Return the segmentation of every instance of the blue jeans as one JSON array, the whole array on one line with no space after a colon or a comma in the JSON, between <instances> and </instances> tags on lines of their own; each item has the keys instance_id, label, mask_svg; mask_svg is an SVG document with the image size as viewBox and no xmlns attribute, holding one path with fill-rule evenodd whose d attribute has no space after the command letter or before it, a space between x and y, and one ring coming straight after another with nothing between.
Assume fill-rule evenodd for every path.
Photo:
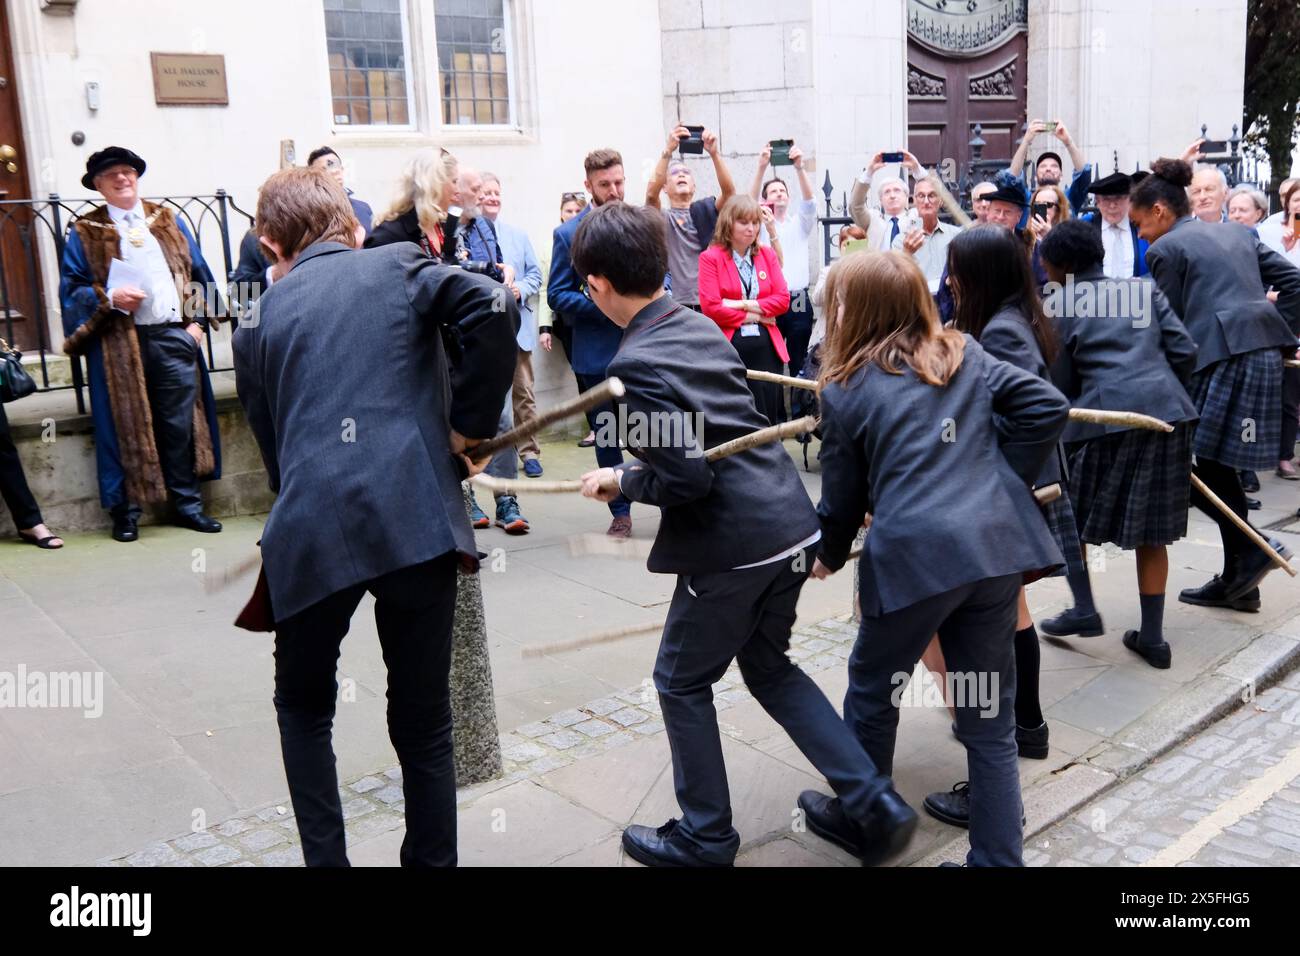
<instances>
[{"instance_id":1,"label":"blue jeans","mask_svg":"<svg viewBox=\"0 0 1300 956\"><path fill-rule=\"evenodd\" d=\"M896 675L911 675L931 637L937 632L949 673L982 678L997 691L992 715L973 700L955 700L957 735L967 749L970 796L970 866L1022 866L1023 835L1014 710L1015 681L1014 638L1020 577L1019 573L970 583L876 618L862 617L858 638L849 659L849 685L844 704L844 719L882 774L891 775L899 712L895 701Z\"/></svg>"},{"instance_id":2,"label":"blue jeans","mask_svg":"<svg viewBox=\"0 0 1300 956\"><path fill-rule=\"evenodd\" d=\"M590 428L598 433L598 439L594 449L597 462L600 467L615 467L622 464L624 459L617 442L603 445L599 439L600 425L600 416L604 414L615 415L612 403L607 403L588 411L586 415ZM630 515L630 500L621 495L609 503L609 510L614 517ZM600 384L606 376L595 376L575 373L580 391L586 391Z\"/></svg>"},{"instance_id":3,"label":"blue jeans","mask_svg":"<svg viewBox=\"0 0 1300 956\"><path fill-rule=\"evenodd\" d=\"M511 445L494 454L484 471L489 476L505 480L515 480L518 475L518 459L515 446ZM497 433L501 434L513 428L513 413L511 396L507 394L497 428Z\"/></svg>"}]
</instances>

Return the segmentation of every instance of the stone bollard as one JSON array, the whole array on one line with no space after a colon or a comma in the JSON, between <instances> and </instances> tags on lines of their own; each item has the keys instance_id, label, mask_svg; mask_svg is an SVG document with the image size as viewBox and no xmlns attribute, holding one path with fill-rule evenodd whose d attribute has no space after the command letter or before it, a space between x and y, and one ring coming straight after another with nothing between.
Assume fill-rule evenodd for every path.
<instances>
[{"instance_id":1,"label":"stone bollard","mask_svg":"<svg viewBox=\"0 0 1300 956\"><path fill-rule=\"evenodd\" d=\"M450 677L450 691L453 721L455 774L458 788L496 778L503 773L480 577L478 573L460 572L458 578ZM465 486L466 509L469 509L470 490Z\"/></svg>"}]
</instances>

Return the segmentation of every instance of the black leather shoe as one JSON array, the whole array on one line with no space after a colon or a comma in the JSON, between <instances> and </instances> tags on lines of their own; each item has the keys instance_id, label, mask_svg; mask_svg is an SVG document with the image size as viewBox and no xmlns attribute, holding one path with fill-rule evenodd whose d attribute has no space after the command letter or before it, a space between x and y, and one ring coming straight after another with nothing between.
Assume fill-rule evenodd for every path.
<instances>
[{"instance_id":1,"label":"black leather shoe","mask_svg":"<svg viewBox=\"0 0 1300 956\"><path fill-rule=\"evenodd\" d=\"M1179 593L1179 602L1200 606L1229 608L1234 610L1255 612L1260 609L1260 595L1257 587L1243 593L1233 600L1227 597L1227 583L1216 574L1210 581L1198 588L1185 589Z\"/></svg>"},{"instance_id":2,"label":"black leather shoe","mask_svg":"<svg viewBox=\"0 0 1300 956\"><path fill-rule=\"evenodd\" d=\"M909 841L918 821L917 815L892 788L879 795L871 805L869 818L860 824L847 817L839 799L812 790L801 792L798 802L811 831L860 859L867 866L878 865L901 851Z\"/></svg>"},{"instance_id":3,"label":"black leather shoe","mask_svg":"<svg viewBox=\"0 0 1300 956\"><path fill-rule=\"evenodd\" d=\"M641 825L631 825L624 830L622 837L622 847L634 860L648 867L730 867L732 863L715 863L700 858L671 838L678 825L678 820L674 818L657 828Z\"/></svg>"},{"instance_id":4,"label":"black leather shoe","mask_svg":"<svg viewBox=\"0 0 1300 956\"><path fill-rule=\"evenodd\" d=\"M928 814L944 823L961 828L969 828L969 782L961 781L948 792L934 792L924 797L923 806Z\"/></svg>"},{"instance_id":5,"label":"black leather shoe","mask_svg":"<svg viewBox=\"0 0 1300 956\"><path fill-rule=\"evenodd\" d=\"M1262 503L1260 499L1248 497L1246 499L1248 510L1260 510L1262 507Z\"/></svg>"},{"instance_id":6,"label":"black leather shoe","mask_svg":"<svg viewBox=\"0 0 1300 956\"><path fill-rule=\"evenodd\" d=\"M926 812L940 821L959 828L969 829L969 810L970 802L968 781L961 781L948 792L935 792L928 795L922 803ZM1022 814L1022 828L1025 823L1025 818Z\"/></svg>"},{"instance_id":7,"label":"black leather shoe","mask_svg":"<svg viewBox=\"0 0 1300 956\"><path fill-rule=\"evenodd\" d=\"M1158 669L1168 669L1171 665L1171 652L1170 645L1166 642L1162 641L1156 644L1139 644L1139 632L1135 630L1125 631L1122 641L1125 647L1141 656L1152 666Z\"/></svg>"},{"instance_id":8,"label":"black leather shoe","mask_svg":"<svg viewBox=\"0 0 1300 956\"><path fill-rule=\"evenodd\" d=\"M1015 734L1019 757L1031 759L1047 759L1049 752L1049 731L1045 720L1040 726L1033 728L1025 728L1017 725Z\"/></svg>"},{"instance_id":9,"label":"black leather shoe","mask_svg":"<svg viewBox=\"0 0 1300 956\"><path fill-rule=\"evenodd\" d=\"M1255 589L1265 576L1276 567L1268 555L1258 548L1254 548L1247 554L1238 560L1236 574L1225 585L1226 596L1230 601ZM1268 543L1283 559L1290 559L1294 554L1283 542L1269 537Z\"/></svg>"},{"instance_id":10,"label":"black leather shoe","mask_svg":"<svg viewBox=\"0 0 1300 956\"><path fill-rule=\"evenodd\" d=\"M202 533L219 533L222 529L221 523L202 513L187 513L178 515L175 522L178 526Z\"/></svg>"},{"instance_id":11,"label":"black leather shoe","mask_svg":"<svg viewBox=\"0 0 1300 956\"><path fill-rule=\"evenodd\" d=\"M1101 617L1095 611L1091 613L1083 612L1076 608L1069 608L1058 615L1040 622L1038 627L1041 632L1050 636L1061 637L1073 635L1084 637L1102 636L1105 632Z\"/></svg>"},{"instance_id":12,"label":"black leather shoe","mask_svg":"<svg viewBox=\"0 0 1300 956\"><path fill-rule=\"evenodd\" d=\"M132 542L138 540L138 523L136 518L130 515L113 517L112 535L113 539L120 542Z\"/></svg>"}]
</instances>

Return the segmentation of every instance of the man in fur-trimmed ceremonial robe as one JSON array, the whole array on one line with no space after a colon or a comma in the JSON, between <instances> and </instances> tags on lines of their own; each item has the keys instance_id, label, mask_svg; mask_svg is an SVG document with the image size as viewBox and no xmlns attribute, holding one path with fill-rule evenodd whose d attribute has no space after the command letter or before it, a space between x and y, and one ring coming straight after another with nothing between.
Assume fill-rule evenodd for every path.
<instances>
[{"instance_id":1,"label":"man in fur-trimmed ceremonial robe","mask_svg":"<svg viewBox=\"0 0 1300 956\"><path fill-rule=\"evenodd\" d=\"M214 279L191 232L168 208L140 200L137 182L147 167L143 159L129 150L114 146L90 155L81 185L101 192L107 203L73 221L62 256L60 292L67 355L86 356L101 503L112 515L114 540L136 541L142 504L172 500L177 525L201 532L220 532L220 523L203 513L198 482L220 478L221 462L215 403L202 354L203 331L209 322L216 328L217 300Z\"/></svg>"}]
</instances>

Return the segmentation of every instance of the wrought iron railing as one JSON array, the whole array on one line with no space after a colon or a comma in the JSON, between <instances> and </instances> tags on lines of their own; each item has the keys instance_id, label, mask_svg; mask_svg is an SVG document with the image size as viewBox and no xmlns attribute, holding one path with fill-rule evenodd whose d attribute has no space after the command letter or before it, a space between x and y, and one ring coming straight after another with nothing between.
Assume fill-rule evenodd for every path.
<instances>
[{"instance_id":1,"label":"wrought iron railing","mask_svg":"<svg viewBox=\"0 0 1300 956\"><path fill-rule=\"evenodd\" d=\"M36 342L24 341L25 351L37 348L40 361L38 388L44 391L73 389L79 414L85 412L85 378L81 359L69 356L71 385L52 384L48 359L60 350L51 344L47 319L56 310L50 308L50 289L55 289L71 222L102 201L90 198L67 199L52 193L46 199L0 200L0 240L16 240L5 246L11 254L0 256L0 336L16 345L15 319L26 319L32 325ZM238 206L223 188L210 195L144 197L168 208L188 226L219 283L226 289L236 264L231 242L231 215L243 216L251 226L253 216ZM210 329L205 337L205 361L210 372L231 370L217 367ZM220 307L223 314L229 314L227 297ZM220 262L213 262L211 254L220 252Z\"/></svg>"}]
</instances>

